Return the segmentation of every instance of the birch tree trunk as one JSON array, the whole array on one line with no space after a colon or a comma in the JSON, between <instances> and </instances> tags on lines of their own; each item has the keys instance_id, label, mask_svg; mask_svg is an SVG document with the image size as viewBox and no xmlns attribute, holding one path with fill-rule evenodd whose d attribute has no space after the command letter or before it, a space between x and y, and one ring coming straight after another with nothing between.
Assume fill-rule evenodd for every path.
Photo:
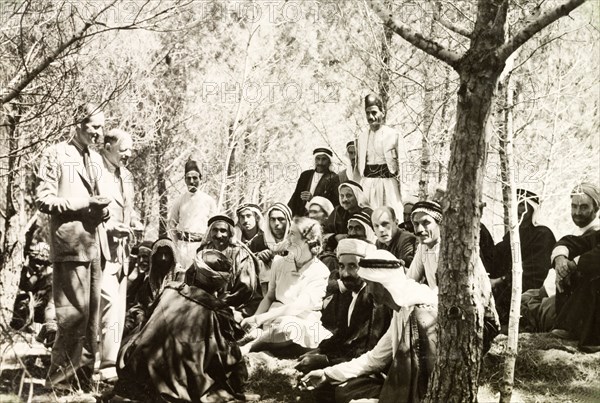
<instances>
[{"instance_id":1,"label":"birch tree trunk","mask_svg":"<svg viewBox=\"0 0 600 403\"><path fill-rule=\"evenodd\" d=\"M507 403L511 401L514 381L514 372L518 348L520 310L522 287L522 266L518 215L517 206L515 176L509 173L506 187L510 196L507 207L509 212L508 218L512 257L512 292L509 321L508 336L505 353L504 370L501 388L500 403ZM509 168L514 166L514 146L513 109L513 98L514 90L510 72L505 79L506 91L505 113L506 115L505 124L504 155Z\"/></svg>"}]
</instances>

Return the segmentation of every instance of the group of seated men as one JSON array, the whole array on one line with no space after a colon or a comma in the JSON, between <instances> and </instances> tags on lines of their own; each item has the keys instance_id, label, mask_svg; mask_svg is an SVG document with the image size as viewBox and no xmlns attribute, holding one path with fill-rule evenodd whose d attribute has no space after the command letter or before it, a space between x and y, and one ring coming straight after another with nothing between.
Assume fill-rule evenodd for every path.
<instances>
[{"instance_id":1,"label":"group of seated men","mask_svg":"<svg viewBox=\"0 0 600 403\"><path fill-rule=\"evenodd\" d=\"M301 382L312 390L317 402L347 402L357 399L377 399L381 402L421 401L437 354L437 273L443 211L438 199L401 202L399 136L382 122L383 111L380 100L370 94L364 102L370 133L346 145L351 167L338 175L330 170L333 151L323 146L314 150L315 169L303 172L288 204L276 202L264 210L252 202L238 205L235 219L216 212L216 201L199 189L200 169L195 161L185 163L185 181L189 191L176 200L169 215L168 237L139 244L132 254L127 277L127 305L123 337L114 341L117 349L115 399L145 401L218 401L222 399L254 400L258 397L245 393L247 371L244 354L264 350L298 357L297 369L305 374ZM599 190L595 185L581 184L571 194L573 221L588 234L555 240L551 231L537 222L539 199L533 192L518 190L523 276L522 326L533 331L552 331L556 336L577 339L583 348L593 350L600 344L598 297ZM507 324L511 289L512 251L508 234L497 246L483 224L480 237L480 256L476 259L474 287L483 302L481 310L485 323L481 347L485 353L502 325Z\"/></svg>"}]
</instances>

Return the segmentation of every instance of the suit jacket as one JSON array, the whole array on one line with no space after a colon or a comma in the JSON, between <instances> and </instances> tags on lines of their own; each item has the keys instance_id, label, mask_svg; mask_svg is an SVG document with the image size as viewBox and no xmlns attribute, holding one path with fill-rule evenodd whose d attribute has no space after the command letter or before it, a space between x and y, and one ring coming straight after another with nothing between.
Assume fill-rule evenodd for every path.
<instances>
[{"instance_id":1,"label":"suit jacket","mask_svg":"<svg viewBox=\"0 0 600 403\"><path fill-rule=\"evenodd\" d=\"M69 261L88 262L103 255L106 260L110 260L110 255L104 223L97 217L93 217L89 210L89 199L94 193L92 182L85 167L82 155L72 143L62 142L50 147L42 154L38 177L40 182L37 189L36 203L40 211L50 215L50 231L51 261L56 262ZM98 178L102 176L103 162L99 154L90 149L90 163L92 174ZM102 195L102 184L98 180L98 190Z\"/></svg>"},{"instance_id":2,"label":"suit jacket","mask_svg":"<svg viewBox=\"0 0 600 403\"><path fill-rule=\"evenodd\" d=\"M375 305L372 297L367 291L365 286L359 293L348 326L348 310L352 299L351 292L334 294L334 299L339 298L343 300L342 307L335 332L330 338L320 342L319 351L327 356L331 365L351 360L372 349L387 330L391 322L392 310L383 305Z\"/></svg>"},{"instance_id":3,"label":"suit jacket","mask_svg":"<svg viewBox=\"0 0 600 403\"><path fill-rule=\"evenodd\" d=\"M305 216L307 212L305 207L306 201L303 201L300 197L301 192L305 191L309 191L313 175L315 171L313 169L302 172L298 180L296 188L288 203L293 215L296 216ZM329 171L324 173L316 187L313 197L316 196L321 196L327 198L335 206L339 205L339 201L338 188L340 184L338 175L333 172Z\"/></svg>"},{"instance_id":4,"label":"suit jacket","mask_svg":"<svg viewBox=\"0 0 600 403\"><path fill-rule=\"evenodd\" d=\"M128 237L119 237L112 235L110 230L120 223L131 226L135 215L134 210L134 192L133 177L130 171L123 167L119 167L120 173L120 179L116 172L116 168L107 160L103 156L103 174L100 179L101 183L101 188L105 191L102 195L113 199L109 205L110 219L105 225L107 230L108 246L110 250L111 262L127 265L130 251Z\"/></svg>"}]
</instances>

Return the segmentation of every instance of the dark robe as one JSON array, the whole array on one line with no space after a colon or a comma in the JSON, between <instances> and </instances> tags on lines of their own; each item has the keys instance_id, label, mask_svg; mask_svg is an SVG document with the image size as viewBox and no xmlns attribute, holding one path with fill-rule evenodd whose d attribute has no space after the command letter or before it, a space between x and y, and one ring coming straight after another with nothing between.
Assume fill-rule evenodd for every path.
<instances>
[{"instance_id":1,"label":"dark robe","mask_svg":"<svg viewBox=\"0 0 600 403\"><path fill-rule=\"evenodd\" d=\"M480 257L485 268L489 275L492 269L493 265L493 260L494 248L495 244L493 238L485 225L482 222L480 225L480 236L479 241L480 253Z\"/></svg>"},{"instance_id":2,"label":"dark robe","mask_svg":"<svg viewBox=\"0 0 600 403\"><path fill-rule=\"evenodd\" d=\"M393 254L397 258L403 260L406 268L410 267L415 253L415 249L416 237L411 233L405 230L400 229L393 237L389 245L386 245L378 241L376 243L376 248L386 250Z\"/></svg>"},{"instance_id":3,"label":"dark robe","mask_svg":"<svg viewBox=\"0 0 600 403\"><path fill-rule=\"evenodd\" d=\"M548 227L530 225L525 227L519 226L521 246L521 255L523 272L522 277L522 291L541 288L551 266L550 257L556 240L552 232ZM508 323L512 285L512 256L509 233L507 233L501 242L494 247L493 261L490 278L497 278L505 276L505 280L494 288L494 296L501 324Z\"/></svg>"},{"instance_id":4,"label":"dark robe","mask_svg":"<svg viewBox=\"0 0 600 403\"><path fill-rule=\"evenodd\" d=\"M228 283L225 287L218 295L226 304L237 310L241 310L251 301L258 291L259 286L258 281L258 262L255 256L245 245L236 243L229 246L221 252L233 262L230 279ZM210 243L201 246L198 250L209 249L217 249Z\"/></svg>"},{"instance_id":5,"label":"dark robe","mask_svg":"<svg viewBox=\"0 0 600 403\"><path fill-rule=\"evenodd\" d=\"M119 379L115 387L115 394L147 402L199 402L201 397L211 391L224 390L234 396L240 396L247 377L247 368L236 341L243 336L243 331L234 320L231 310L223 301L199 288L180 282L170 282L153 304L148 321L123 344L119 352L117 367Z\"/></svg>"},{"instance_id":6,"label":"dark robe","mask_svg":"<svg viewBox=\"0 0 600 403\"><path fill-rule=\"evenodd\" d=\"M289 200L288 205L294 216L303 216L307 215L307 211L305 207L306 201L302 200L300 196L302 191L310 191L311 183L315 170L313 169L302 172L299 178L294 192ZM326 198L335 206L339 205L338 188L340 184L338 174L327 170L323 175L318 183L312 196L321 196Z\"/></svg>"},{"instance_id":7,"label":"dark robe","mask_svg":"<svg viewBox=\"0 0 600 403\"><path fill-rule=\"evenodd\" d=\"M340 206L336 206L324 225L324 232L328 234L348 234L348 229L347 227L349 219L357 212L351 213L346 210ZM361 207L358 212L363 212L367 213L370 217L373 211L371 208L365 207Z\"/></svg>"},{"instance_id":8,"label":"dark robe","mask_svg":"<svg viewBox=\"0 0 600 403\"><path fill-rule=\"evenodd\" d=\"M425 396L430 376L433 371L437 349L437 309L429 306L415 306L405 325L401 338L398 342L398 348L388 371L385 380L380 377L364 376L353 378L338 386L327 384L317 388L313 392L316 401L322 403L347 403L354 399L369 398L378 399L379 403L414 403L422 401Z\"/></svg>"},{"instance_id":9,"label":"dark robe","mask_svg":"<svg viewBox=\"0 0 600 403\"><path fill-rule=\"evenodd\" d=\"M364 286L359 293L348 326L348 312L352 297L352 292L348 291L344 293L337 292L333 297L334 300L338 299L342 301L336 327L331 337L321 342L319 346L320 353L326 355L331 366L343 362L348 361L361 355L372 349L387 330L392 316L392 310L383 305L375 305L371 293L370 295Z\"/></svg>"},{"instance_id":10,"label":"dark robe","mask_svg":"<svg viewBox=\"0 0 600 403\"><path fill-rule=\"evenodd\" d=\"M571 284L561 293L557 294L556 303L557 313L556 328L566 330L578 340L580 346L600 346L600 231L596 231L590 234L582 236L564 236L556 245L568 247L569 253L568 259L572 260L579 255L576 271L570 275Z\"/></svg>"}]
</instances>

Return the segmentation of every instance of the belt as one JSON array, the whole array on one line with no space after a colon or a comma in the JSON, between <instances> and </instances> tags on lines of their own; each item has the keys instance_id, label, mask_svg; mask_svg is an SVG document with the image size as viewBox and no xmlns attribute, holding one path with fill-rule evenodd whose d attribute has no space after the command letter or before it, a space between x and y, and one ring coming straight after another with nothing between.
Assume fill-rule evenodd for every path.
<instances>
[{"instance_id":1,"label":"belt","mask_svg":"<svg viewBox=\"0 0 600 403\"><path fill-rule=\"evenodd\" d=\"M198 233L183 231L181 231L180 234L179 238L181 241L190 242L201 242L203 238L203 235Z\"/></svg>"},{"instance_id":2,"label":"belt","mask_svg":"<svg viewBox=\"0 0 600 403\"><path fill-rule=\"evenodd\" d=\"M387 164L375 164L371 165L366 165L364 171L364 177L369 178L396 178L396 175L392 174L389 169Z\"/></svg>"}]
</instances>

